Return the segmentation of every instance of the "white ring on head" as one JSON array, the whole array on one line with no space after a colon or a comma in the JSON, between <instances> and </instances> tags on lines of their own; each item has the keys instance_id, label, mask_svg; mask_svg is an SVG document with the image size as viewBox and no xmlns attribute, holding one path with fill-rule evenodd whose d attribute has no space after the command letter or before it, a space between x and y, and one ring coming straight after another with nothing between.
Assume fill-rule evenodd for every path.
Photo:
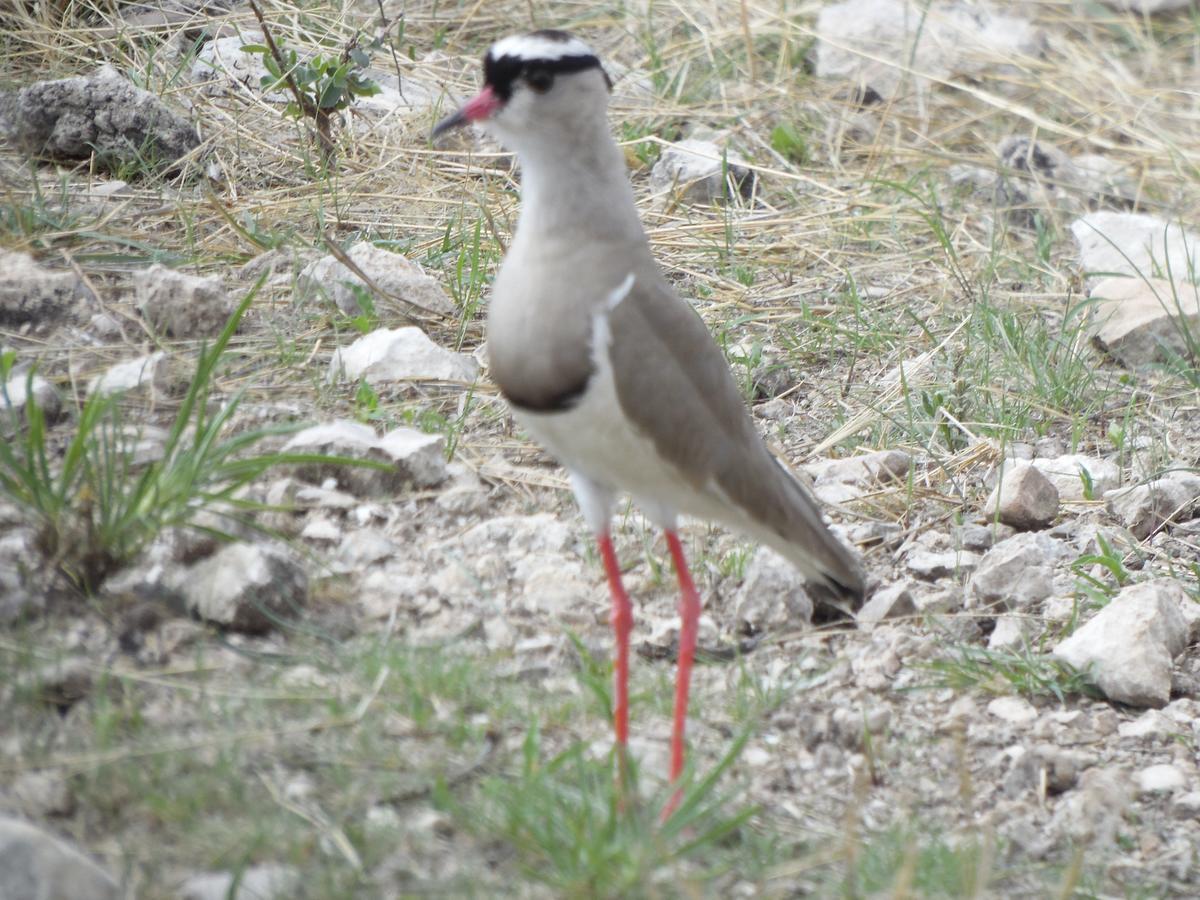
<instances>
[{"instance_id":1,"label":"white ring on head","mask_svg":"<svg viewBox=\"0 0 1200 900\"><path fill-rule=\"evenodd\" d=\"M577 38L571 37L565 41L560 41L534 34L522 34L507 37L493 44L488 54L495 60L506 56L526 61L540 60L555 61L566 57L587 56L595 56L590 47Z\"/></svg>"}]
</instances>

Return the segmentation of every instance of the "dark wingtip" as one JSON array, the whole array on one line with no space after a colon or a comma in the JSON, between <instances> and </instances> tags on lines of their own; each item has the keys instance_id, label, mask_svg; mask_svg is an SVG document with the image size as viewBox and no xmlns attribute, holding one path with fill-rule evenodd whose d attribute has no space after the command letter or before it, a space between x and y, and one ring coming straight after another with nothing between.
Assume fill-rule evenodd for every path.
<instances>
[{"instance_id":1,"label":"dark wingtip","mask_svg":"<svg viewBox=\"0 0 1200 900\"><path fill-rule=\"evenodd\" d=\"M838 621L854 620L856 611L863 605L866 594L866 587L861 574L856 568L841 578L828 573L823 580L811 580L808 584L808 590L814 601L813 620L817 625Z\"/></svg>"}]
</instances>

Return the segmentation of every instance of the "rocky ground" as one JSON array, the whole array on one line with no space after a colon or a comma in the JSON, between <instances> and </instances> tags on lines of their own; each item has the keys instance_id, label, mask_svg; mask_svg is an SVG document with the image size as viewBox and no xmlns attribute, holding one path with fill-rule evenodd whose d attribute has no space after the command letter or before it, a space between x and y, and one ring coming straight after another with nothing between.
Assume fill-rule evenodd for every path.
<instances>
[{"instance_id":1,"label":"rocky ground","mask_svg":"<svg viewBox=\"0 0 1200 900\"><path fill-rule=\"evenodd\" d=\"M263 81L266 35L255 11L233 0L22 5L0 15L0 431L0 897L700 896L1191 897L1200 893L1200 353L1197 32L1182 4L944 3L649 4L606 11L554 1L496 13L477 4L262 2L270 38L315 72L321 55L358 66L378 85L321 126L285 115L291 91ZM483 309L519 204L511 158L477 134L430 146L430 125L477 84L479 56L494 38L533 26L570 27L595 46L615 80L612 115L656 255L716 335L767 439L811 484L838 532L862 553L872 590L856 620L818 623L798 575L773 554L700 522L681 529L706 599L691 728L694 767L679 820L660 827L675 635L673 579L661 539L634 508L622 510L615 536L637 612L632 744L639 783L618 791L610 757L607 597L600 565L560 470L517 430L487 377Z\"/></svg>"}]
</instances>

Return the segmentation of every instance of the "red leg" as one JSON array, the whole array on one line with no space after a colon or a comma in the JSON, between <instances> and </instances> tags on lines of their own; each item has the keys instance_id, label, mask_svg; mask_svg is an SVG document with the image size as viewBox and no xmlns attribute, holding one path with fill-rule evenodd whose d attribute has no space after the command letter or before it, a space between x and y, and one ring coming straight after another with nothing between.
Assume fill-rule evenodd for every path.
<instances>
[{"instance_id":1,"label":"red leg","mask_svg":"<svg viewBox=\"0 0 1200 900\"><path fill-rule=\"evenodd\" d=\"M623 587L620 570L610 535L606 532L597 539L612 598L612 610L611 619L616 639L616 655L614 677L614 728L622 770L624 766L624 755L628 737L628 678L629 638L633 622L632 605Z\"/></svg>"},{"instance_id":2,"label":"red leg","mask_svg":"<svg viewBox=\"0 0 1200 900\"><path fill-rule=\"evenodd\" d=\"M689 571L678 536L674 531L667 530L666 537L676 571L681 593L679 608L681 621L671 754L670 778L673 783L678 780L683 771L685 750L685 730L690 682L696 644L701 603ZM670 816L680 799L677 793L668 804L663 814L664 819Z\"/></svg>"}]
</instances>

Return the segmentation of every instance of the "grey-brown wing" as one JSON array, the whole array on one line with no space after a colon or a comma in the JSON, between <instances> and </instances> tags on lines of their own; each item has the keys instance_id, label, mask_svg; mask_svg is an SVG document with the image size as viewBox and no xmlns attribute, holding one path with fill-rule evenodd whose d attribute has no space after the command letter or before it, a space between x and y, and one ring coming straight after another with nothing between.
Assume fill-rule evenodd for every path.
<instances>
[{"instance_id":1,"label":"grey-brown wing","mask_svg":"<svg viewBox=\"0 0 1200 900\"><path fill-rule=\"evenodd\" d=\"M626 415L651 439L659 453L674 464L699 492L714 488L762 527L771 544L811 577L838 595L855 599L863 594L862 576L856 559L826 528L814 501L790 473L774 458L758 435L724 357L700 317L656 273L640 273L629 296L613 310L611 353L619 400Z\"/></svg>"}]
</instances>

